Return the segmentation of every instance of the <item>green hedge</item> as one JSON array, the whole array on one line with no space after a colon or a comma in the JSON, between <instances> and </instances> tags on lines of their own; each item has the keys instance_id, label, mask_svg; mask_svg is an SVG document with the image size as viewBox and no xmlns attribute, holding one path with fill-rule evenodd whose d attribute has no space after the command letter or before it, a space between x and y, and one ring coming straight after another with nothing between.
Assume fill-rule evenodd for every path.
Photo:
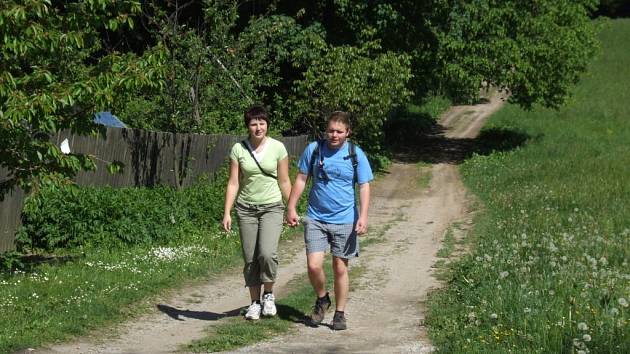
<instances>
[{"instance_id":1,"label":"green hedge","mask_svg":"<svg viewBox=\"0 0 630 354\"><path fill-rule=\"evenodd\" d=\"M71 187L43 190L34 198L28 199L23 214L23 226L17 235L19 249L50 250L83 246L118 246L126 244L165 243L190 227L203 228L218 224L222 218L226 173L222 170L213 181L205 179L188 188L180 190L163 186L152 188Z\"/></svg>"},{"instance_id":2,"label":"green hedge","mask_svg":"<svg viewBox=\"0 0 630 354\"><path fill-rule=\"evenodd\" d=\"M225 189L227 178L227 169L222 169L210 178L201 179L193 186L180 190L170 187L162 186L151 188L122 188L67 186L63 188L53 187L41 190L36 196L28 199L23 211L23 225L17 235L18 253L28 253L85 247L108 248L134 244L166 244L193 230L215 230L222 220ZM300 202L299 210L305 210L307 190ZM295 179L296 169L291 161L291 180Z\"/></svg>"}]
</instances>

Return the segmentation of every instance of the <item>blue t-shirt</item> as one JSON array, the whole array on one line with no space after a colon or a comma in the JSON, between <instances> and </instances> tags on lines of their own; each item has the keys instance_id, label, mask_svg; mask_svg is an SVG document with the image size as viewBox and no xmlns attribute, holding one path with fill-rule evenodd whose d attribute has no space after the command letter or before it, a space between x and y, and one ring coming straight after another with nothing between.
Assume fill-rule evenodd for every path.
<instances>
[{"instance_id":1,"label":"blue t-shirt","mask_svg":"<svg viewBox=\"0 0 630 354\"><path fill-rule=\"evenodd\" d=\"M311 157L315 148L319 145L320 152L313 164L312 188L309 195L307 213L308 217L322 222L334 224L347 224L354 223L358 217L358 212L355 201L353 184L354 170L352 164L352 160L349 156L349 145L347 141L338 149L331 149L324 140L322 143L312 142L307 146L298 163L298 167L301 173L308 175ZM355 152L357 156L357 179L359 185L369 182L374 178L366 154L355 144ZM323 157L323 164L319 163Z\"/></svg>"}]
</instances>

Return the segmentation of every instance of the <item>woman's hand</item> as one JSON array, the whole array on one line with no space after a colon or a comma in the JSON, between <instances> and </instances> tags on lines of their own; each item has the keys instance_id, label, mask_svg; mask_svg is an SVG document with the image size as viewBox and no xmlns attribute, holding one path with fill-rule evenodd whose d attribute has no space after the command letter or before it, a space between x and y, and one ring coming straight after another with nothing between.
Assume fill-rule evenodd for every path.
<instances>
[{"instance_id":1,"label":"woman's hand","mask_svg":"<svg viewBox=\"0 0 630 354\"><path fill-rule=\"evenodd\" d=\"M222 223L222 225L224 229L226 232L230 232L231 230L231 225L232 221L230 213L226 215L225 214Z\"/></svg>"},{"instance_id":2,"label":"woman's hand","mask_svg":"<svg viewBox=\"0 0 630 354\"><path fill-rule=\"evenodd\" d=\"M298 225L299 223L299 217L295 209L296 208L287 208L287 212L286 221L289 226L294 227Z\"/></svg>"}]
</instances>

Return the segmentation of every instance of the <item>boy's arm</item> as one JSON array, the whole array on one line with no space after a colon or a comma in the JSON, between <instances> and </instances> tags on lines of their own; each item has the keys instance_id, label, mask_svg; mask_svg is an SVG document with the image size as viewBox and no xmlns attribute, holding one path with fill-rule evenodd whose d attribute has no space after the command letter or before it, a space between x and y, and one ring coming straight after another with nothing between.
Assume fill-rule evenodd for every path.
<instances>
[{"instance_id":1,"label":"boy's arm","mask_svg":"<svg viewBox=\"0 0 630 354\"><path fill-rule=\"evenodd\" d=\"M296 209L297 204L305 188L308 177L308 175L306 175L299 171L294 184L291 190L290 196L287 205L287 214L286 221L289 226L295 226L299 223L299 218Z\"/></svg>"},{"instance_id":2,"label":"boy's arm","mask_svg":"<svg viewBox=\"0 0 630 354\"><path fill-rule=\"evenodd\" d=\"M368 228L368 213L370 198L370 188L369 183L365 183L360 185L359 195L360 201L359 218L358 218L355 230L359 235L366 233Z\"/></svg>"}]
</instances>

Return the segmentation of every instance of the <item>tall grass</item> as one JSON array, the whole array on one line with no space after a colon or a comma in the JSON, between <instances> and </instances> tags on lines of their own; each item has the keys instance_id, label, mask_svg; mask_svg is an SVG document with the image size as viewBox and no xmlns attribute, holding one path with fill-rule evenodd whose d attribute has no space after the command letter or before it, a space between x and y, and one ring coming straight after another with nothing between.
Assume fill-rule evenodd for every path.
<instances>
[{"instance_id":1,"label":"tall grass","mask_svg":"<svg viewBox=\"0 0 630 354\"><path fill-rule=\"evenodd\" d=\"M455 264L449 286L431 296L428 323L432 339L442 352L491 353L626 353L630 352L630 209L630 44L630 20L617 20L604 24L601 34L602 51L576 89L573 101L561 110L535 109L528 112L510 104L490 119L490 127L525 133L529 137L525 145L512 151L472 157L461 168L465 182L483 203L484 211L478 219L471 239L473 251Z\"/></svg>"}]
</instances>

